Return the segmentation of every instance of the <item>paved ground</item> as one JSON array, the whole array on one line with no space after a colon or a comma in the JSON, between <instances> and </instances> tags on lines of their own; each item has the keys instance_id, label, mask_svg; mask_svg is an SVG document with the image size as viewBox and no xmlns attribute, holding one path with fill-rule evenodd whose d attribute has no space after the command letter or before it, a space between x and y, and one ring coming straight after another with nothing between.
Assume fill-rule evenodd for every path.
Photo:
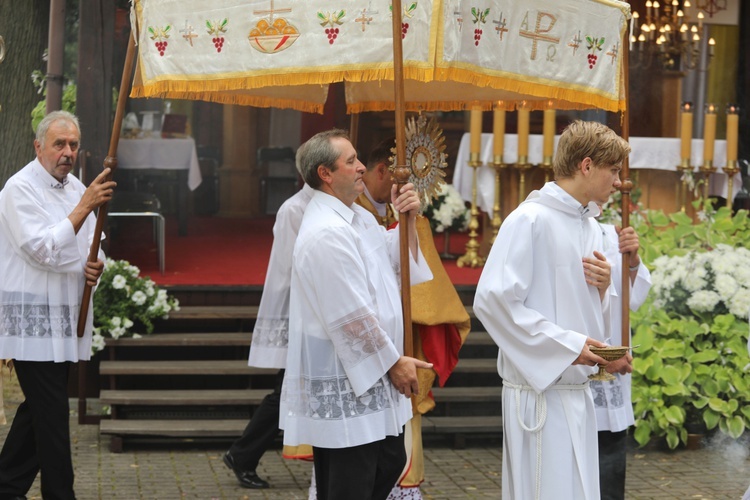
<instances>
[{"instance_id":1,"label":"paved ground","mask_svg":"<svg viewBox=\"0 0 750 500\"><path fill-rule=\"evenodd\" d=\"M284 460L278 451L268 452L261 462L258 473L272 484L272 489L256 491L240 488L231 472L223 464L221 456L227 446L190 443L127 444L122 454L109 453L109 439L100 437L96 425L79 426L73 414L71 425L77 496L80 500L103 499L306 499L311 469L311 463ZM630 450L628 458L627 499L740 499L750 482L750 461L747 445L711 443L702 449L667 452L652 450ZM500 498L501 448L496 441L459 450L441 446L426 448L426 480L422 487L424 498L447 500L463 499ZM6 392L6 408L10 422L18 402ZM29 499L40 499L38 478L29 495ZM0 426L0 437L3 441L9 426Z\"/></svg>"}]
</instances>

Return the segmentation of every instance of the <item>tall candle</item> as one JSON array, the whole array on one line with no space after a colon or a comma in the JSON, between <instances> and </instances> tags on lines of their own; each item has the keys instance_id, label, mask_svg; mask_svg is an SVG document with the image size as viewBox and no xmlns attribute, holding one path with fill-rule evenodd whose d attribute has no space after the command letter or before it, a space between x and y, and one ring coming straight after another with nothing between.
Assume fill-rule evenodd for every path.
<instances>
[{"instance_id":1,"label":"tall candle","mask_svg":"<svg viewBox=\"0 0 750 500\"><path fill-rule=\"evenodd\" d=\"M547 158L553 155L555 131L555 127L556 113L554 109L544 109L543 132L543 157Z\"/></svg>"},{"instance_id":2,"label":"tall candle","mask_svg":"<svg viewBox=\"0 0 750 500\"><path fill-rule=\"evenodd\" d=\"M479 154L481 147L482 121L482 110L480 106L473 106L471 110L470 121L470 153Z\"/></svg>"},{"instance_id":3,"label":"tall candle","mask_svg":"<svg viewBox=\"0 0 750 500\"><path fill-rule=\"evenodd\" d=\"M727 163L737 161L738 137L738 125L739 117L736 106L730 105L727 109L727 121L726 144L727 149L726 154Z\"/></svg>"},{"instance_id":4,"label":"tall candle","mask_svg":"<svg viewBox=\"0 0 750 500\"><path fill-rule=\"evenodd\" d=\"M714 104L707 104L704 119L704 162L713 162L714 154L714 145L716 130L716 110Z\"/></svg>"},{"instance_id":5,"label":"tall candle","mask_svg":"<svg viewBox=\"0 0 750 500\"><path fill-rule=\"evenodd\" d=\"M528 157L529 126L530 124L530 111L528 108L518 107L518 154L519 158Z\"/></svg>"},{"instance_id":6,"label":"tall candle","mask_svg":"<svg viewBox=\"0 0 750 500\"><path fill-rule=\"evenodd\" d=\"M498 106L494 108L493 121L493 157L497 157L502 157L504 150L504 140L506 120L506 111ZM502 161L502 158L499 160Z\"/></svg>"},{"instance_id":7,"label":"tall candle","mask_svg":"<svg viewBox=\"0 0 750 500\"><path fill-rule=\"evenodd\" d=\"M692 103L686 102L682 104L681 123L681 159L686 160L690 160L691 156L692 128L693 126L693 118Z\"/></svg>"}]
</instances>

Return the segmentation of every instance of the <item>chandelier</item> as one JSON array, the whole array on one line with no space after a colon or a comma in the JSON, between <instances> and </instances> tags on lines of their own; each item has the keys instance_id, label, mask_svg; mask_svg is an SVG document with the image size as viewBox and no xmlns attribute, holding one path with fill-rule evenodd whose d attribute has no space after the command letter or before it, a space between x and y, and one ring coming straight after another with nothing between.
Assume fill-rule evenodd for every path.
<instances>
[{"instance_id":1,"label":"chandelier","mask_svg":"<svg viewBox=\"0 0 750 500\"><path fill-rule=\"evenodd\" d=\"M704 14L700 10L694 23L683 13L691 6L690 1L666 0L664 7L657 1L647 0L645 4L646 10L645 20L641 21L641 16L637 11L633 11L633 30L630 39L631 45L632 61L634 66L649 67L656 63L666 70L691 70L697 67L701 58ZM714 55L715 39L711 38L707 42L709 61Z\"/></svg>"}]
</instances>

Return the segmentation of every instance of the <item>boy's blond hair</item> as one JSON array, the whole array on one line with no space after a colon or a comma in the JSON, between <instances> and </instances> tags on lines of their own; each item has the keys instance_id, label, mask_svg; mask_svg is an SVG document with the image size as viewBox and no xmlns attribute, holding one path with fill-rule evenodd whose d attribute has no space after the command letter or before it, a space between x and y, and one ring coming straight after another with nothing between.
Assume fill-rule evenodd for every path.
<instances>
[{"instance_id":1,"label":"boy's blond hair","mask_svg":"<svg viewBox=\"0 0 750 500\"><path fill-rule=\"evenodd\" d=\"M553 169L556 179L570 178L574 176L583 160L587 157L591 158L594 167L603 167L612 165L620 166L630 152L630 145L607 126L597 122L576 120L567 126L560 137L553 163Z\"/></svg>"}]
</instances>

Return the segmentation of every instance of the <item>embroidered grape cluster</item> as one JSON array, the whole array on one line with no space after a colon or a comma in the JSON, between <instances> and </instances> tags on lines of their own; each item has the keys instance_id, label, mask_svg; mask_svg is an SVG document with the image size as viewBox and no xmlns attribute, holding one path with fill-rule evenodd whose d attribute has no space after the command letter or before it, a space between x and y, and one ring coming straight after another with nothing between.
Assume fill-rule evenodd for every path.
<instances>
[{"instance_id":1,"label":"embroidered grape cluster","mask_svg":"<svg viewBox=\"0 0 750 500\"><path fill-rule=\"evenodd\" d=\"M594 69L593 68L597 61L598 57L597 55L593 54L588 54L588 64L590 69Z\"/></svg>"},{"instance_id":2,"label":"embroidered grape cluster","mask_svg":"<svg viewBox=\"0 0 750 500\"><path fill-rule=\"evenodd\" d=\"M478 46L482 35L483 34L483 30L480 28L478 28L474 30L474 34L475 46Z\"/></svg>"},{"instance_id":3,"label":"embroidered grape cluster","mask_svg":"<svg viewBox=\"0 0 750 500\"><path fill-rule=\"evenodd\" d=\"M217 51L217 53L220 53L224 44L224 37L215 37L211 39Z\"/></svg>"},{"instance_id":4,"label":"embroidered grape cluster","mask_svg":"<svg viewBox=\"0 0 750 500\"><path fill-rule=\"evenodd\" d=\"M158 49L160 56L164 56L165 51L167 47L168 43L167 41L159 41L155 42L155 47Z\"/></svg>"},{"instance_id":5,"label":"embroidered grape cluster","mask_svg":"<svg viewBox=\"0 0 750 500\"><path fill-rule=\"evenodd\" d=\"M401 29L402 29L401 37L404 39L409 29L409 23L402 23Z\"/></svg>"},{"instance_id":6,"label":"embroidered grape cluster","mask_svg":"<svg viewBox=\"0 0 750 500\"><path fill-rule=\"evenodd\" d=\"M329 44L333 44L336 39L339 32L339 28L328 28L324 30L329 40Z\"/></svg>"}]
</instances>

